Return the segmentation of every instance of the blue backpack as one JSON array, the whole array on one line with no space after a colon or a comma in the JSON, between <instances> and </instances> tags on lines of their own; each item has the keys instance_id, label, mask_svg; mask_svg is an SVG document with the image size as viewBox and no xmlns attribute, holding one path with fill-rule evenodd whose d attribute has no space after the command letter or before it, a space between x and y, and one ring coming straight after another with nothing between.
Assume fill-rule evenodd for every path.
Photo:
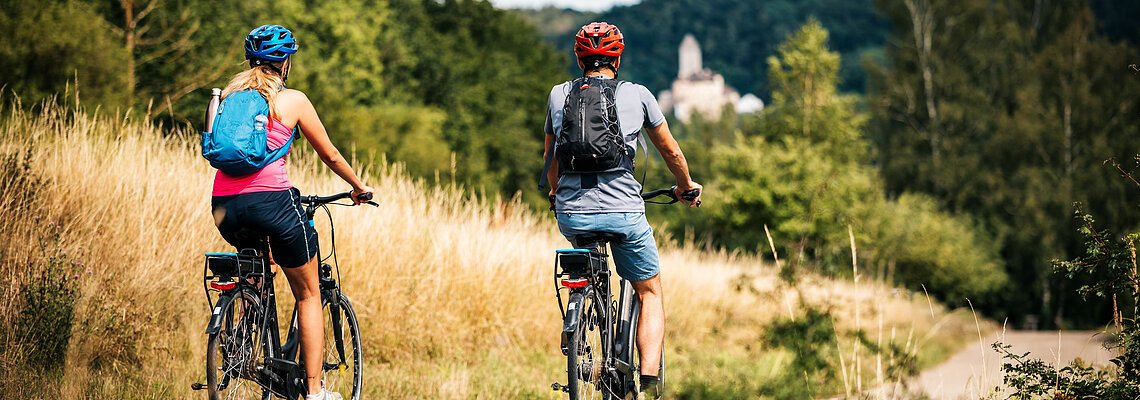
<instances>
[{"instance_id":1,"label":"blue backpack","mask_svg":"<svg viewBox=\"0 0 1140 400\"><path fill-rule=\"evenodd\" d=\"M269 117L269 108L267 100L256 90L250 89L229 94L219 105L212 126L212 132L202 132L202 155L215 168L228 175L235 176L247 175L259 171L267 165L285 156L289 150L296 132L295 128L286 144L276 149L268 149L267 132Z\"/></svg>"}]
</instances>

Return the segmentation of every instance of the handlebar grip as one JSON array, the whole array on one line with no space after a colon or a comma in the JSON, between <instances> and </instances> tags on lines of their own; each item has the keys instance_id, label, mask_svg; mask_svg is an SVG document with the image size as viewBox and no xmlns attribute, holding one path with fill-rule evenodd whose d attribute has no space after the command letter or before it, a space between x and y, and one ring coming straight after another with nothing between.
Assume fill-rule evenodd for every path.
<instances>
[{"instance_id":1,"label":"handlebar grip","mask_svg":"<svg viewBox=\"0 0 1140 400\"><path fill-rule=\"evenodd\" d=\"M701 205L701 201L696 199L701 195L701 189L692 189L682 193L681 196L684 200L691 202L695 201L694 206L699 208Z\"/></svg>"},{"instance_id":2,"label":"handlebar grip","mask_svg":"<svg viewBox=\"0 0 1140 400\"><path fill-rule=\"evenodd\" d=\"M357 196L357 199L361 202L369 202L373 197L373 193L369 192L367 192L361 194Z\"/></svg>"},{"instance_id":3,"label":"handlebar grip","mask_svg":"<svg viewBox=\"0 0 1140 400\"><path fill-rule=\"evenodd\" d=\"M701 193L700 189L692 189L682 193L681 196L684 200L688 201L692 201L699 197Z\"/></svg>"}]
</instances>

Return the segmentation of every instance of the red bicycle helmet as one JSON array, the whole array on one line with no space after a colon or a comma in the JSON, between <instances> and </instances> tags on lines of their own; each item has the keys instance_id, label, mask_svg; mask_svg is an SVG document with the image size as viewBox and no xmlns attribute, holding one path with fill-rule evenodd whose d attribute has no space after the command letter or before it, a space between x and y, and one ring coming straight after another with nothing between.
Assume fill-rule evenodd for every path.
<instances>
[{"instance_id":1,"label":"red bicycle helmet","mask_svg":"<svg viewBox=\"0 0 1140 400\"><path fill-rule=\"evenodd\" d=\"M575 36L574 51L580 68L584 70L588 67L585 64L586 60L592 56L600 56L612 59L609 63L615 70L619 67L621 55L624 49L624 38L617 26L604 22L592 22L582 27ZM603 64L596 64L595 67Z\"/></svg>"}]
</instances>

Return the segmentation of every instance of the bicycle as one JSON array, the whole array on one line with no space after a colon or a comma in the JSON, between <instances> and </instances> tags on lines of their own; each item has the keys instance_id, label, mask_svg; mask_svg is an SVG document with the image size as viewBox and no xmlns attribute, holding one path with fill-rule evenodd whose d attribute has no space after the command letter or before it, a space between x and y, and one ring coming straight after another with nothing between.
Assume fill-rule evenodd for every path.
<instances>
[{"instance_id":1,"label":"bicycle","mask_svg":"<svg viewBox=\"0 0 1140 400\"><path fill-rule=\"evenodd\" d=\"M259 398L265 400L277 397L293 400L303 397L307 392L304 365L298 362L299 336L296 309L292 313L291 321L284 343L281 342L273 277L265 238L251 231L241 231L238 236L256 240L260 244L255 248L240 249L236 252L207 253L203 273L203 286L212 314L206 329L208 340L206 363L206 384L193 383L192 390L207 390L211 400ZM328 205L352 206L337 201L350 197L350 192L329 196L301 196L308 224L312 224L317 210L322 209L329 216L332 248L328 255L320 258L319 277L325 335L325 358L322 368L326 389L348 395L348 399L359 400L361 396L363 357L359 324L350 299L341 291L339 265L336 257L335 236ZM367 192L359 197L362 202L376 206ZM212 298L211 292L218 292L216 303Z\"/></svg>"},{"instance_id":2,"label":"bicycle","mask_svg":"<svg viewBox=\"0 0 1140 400\"><path fill-rule=\"evenodd\" d=\"M608 232L593 232L574 237L577 248L556 250L556 260L554 270L555 290L563 323L560 346L563 355L567 357L567 384L553 383L552 390L568 393L571 400L597 399L633 399L638 395L639 369L636 354L637 323L640 312L640 304L630 282L620 278L620 287L617 305L611 295L608 244L621 238ZM642 198L649 204L672 204L679 201L674 188L661 189L642 194ZM664 386L665 372L664 348L662 350L660 368L658 372L659 385ZM696 189L683 193L681 197L688 201L696 199L701 193ZM667 202L654 202L650 200L660 196L665 196L672 200ZM562 290L570 292L564 308L562 297Z\"/></svg>"}]
</instances>

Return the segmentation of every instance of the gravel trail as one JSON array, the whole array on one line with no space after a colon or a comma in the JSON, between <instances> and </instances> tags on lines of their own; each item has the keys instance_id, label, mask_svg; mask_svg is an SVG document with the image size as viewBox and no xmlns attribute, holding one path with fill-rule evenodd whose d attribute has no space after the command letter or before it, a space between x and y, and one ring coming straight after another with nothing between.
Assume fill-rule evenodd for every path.
<instances>
[{"instance_id":1,"label":"gravel trail","mask_svg":"<svg viewBox=\"0 0 1140 400\"><path fill-rule=\"evenodd\" d=\"M980 344L976 341L961 350L944 363L921 373L912 386L914 390L921 390L935 400L979 399L1002 384L1001 357L990 346L996 341L1001 341L1012 346L1011 351L1015 354L1030 352L1030 356L1054 365L1066 365L1077 357L1087 362L1098 365L1107 365L1112 356L1103 346L1104 334L1088 331L1008 331L987 338Z\"/></svg>"}]
</instances>

